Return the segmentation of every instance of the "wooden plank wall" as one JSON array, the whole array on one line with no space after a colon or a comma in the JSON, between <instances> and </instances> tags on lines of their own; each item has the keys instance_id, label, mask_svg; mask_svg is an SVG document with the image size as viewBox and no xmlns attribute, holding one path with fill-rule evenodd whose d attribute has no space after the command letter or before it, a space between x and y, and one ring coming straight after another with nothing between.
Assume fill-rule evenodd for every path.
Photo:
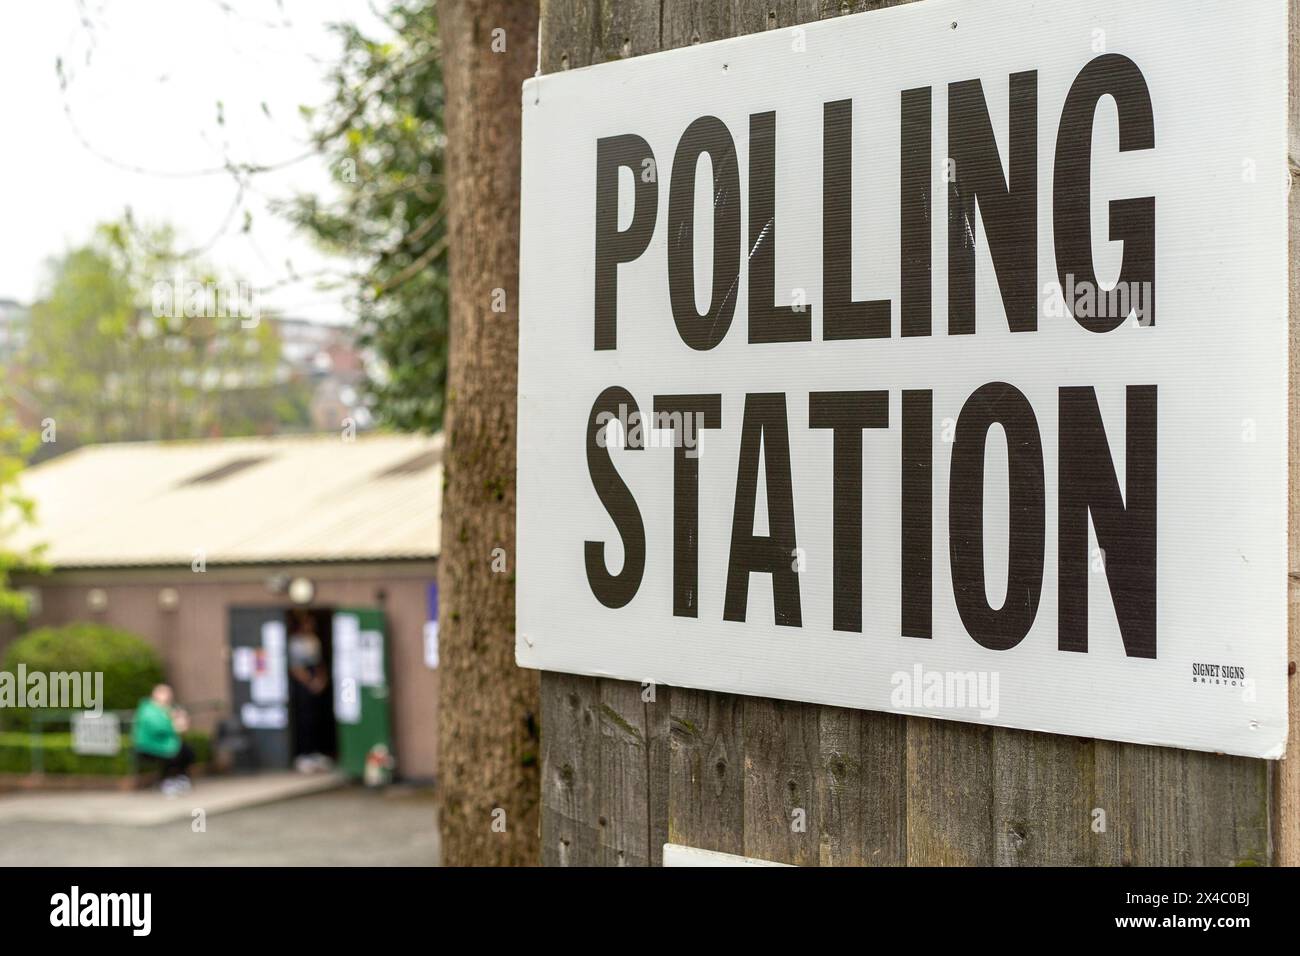
<instances>
[{"instance_id":1,"label":"wooden plank wall","mask_svg":"<svg viewBox=\"0 0 1300 956\"><path fill-rule=\"evenodd\" d=\"M1300 0L1290 0L1289 134L1290 190L1289 194L1290 236L1289 458L1290 498L1288 527L1289 549L1289 737L1291 758L1281 762L1275 775L1272 828L1277 862L1289 866L1300 866L1300 753L1300 683L1297 679L1297 661L1300 657L1300 509L1296 505L1296 489L1300 487L1300 321L1300 189L1296 186L1300 178Z\"/></svg>"},{"instance_id":2,"label":"wooden plank wall","mask_svg":"<svg viewBox=\"0 0 1300 956\"><path fill-rule=\"evenodd\" d=\"M612 680L546 673L542 676L542 858L547 865L659 865L664 841L805 865L1227 865L1295 862L1297 761L1275 772L1265 761L1076 738L662 686L652 689ZM540 69L544 73L907 2L885 0L541 0ZM1291 523L1293 581L1300 578L1297 519ZM1296 476L1296 415L1292 413L1292 472ZM1297 71L1293 61L1291 110L1296 117ZM1294 37L1300 0L1291 0ZM1294 316L1300 283L1292 281ZM1293 237L1299 217L1292 199Z\"/></svg>"}]
</instances>

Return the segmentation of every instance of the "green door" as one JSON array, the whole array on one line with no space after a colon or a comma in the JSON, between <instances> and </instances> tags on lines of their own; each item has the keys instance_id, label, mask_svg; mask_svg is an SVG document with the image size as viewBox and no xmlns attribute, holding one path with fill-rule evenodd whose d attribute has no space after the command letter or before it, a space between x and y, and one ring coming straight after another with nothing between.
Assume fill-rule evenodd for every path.
<instances>
[{"instance_id":1,"label":"green door","mask_svg":"<svg viewBox=\"0 0 1300 956\"><path fill-rule=\"evenodd\" d=\"M385 614L381 610L372 608L345 608L335 611L332 628L334 707L337 726L339 766L345 773L357 777L363 776L367 754L377 745L382 745L392 752L390 707L389 646Z\"/></svg>"}]
</instances>

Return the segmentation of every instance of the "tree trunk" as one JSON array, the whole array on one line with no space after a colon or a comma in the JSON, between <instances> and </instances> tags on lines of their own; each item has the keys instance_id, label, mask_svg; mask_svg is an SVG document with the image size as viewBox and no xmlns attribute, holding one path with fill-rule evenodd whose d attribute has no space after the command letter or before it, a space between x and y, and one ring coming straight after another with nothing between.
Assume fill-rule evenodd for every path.
<instances>
[{"instance_id":1,"label":"tree trunk","mask_svg":"<svg viewBox=\"0 0 1300 956\"><path fill-rule=\"evenodd\" d=\"M514 567L521 83L535 71L538 12L535 0L451 0L438 5L445 77L451 297L443 521L439 569L441 662L439 731L442 847L445 865L535 865L538 847L538 674L516 667L514 656Z\"/></svg>"}]
</instances>

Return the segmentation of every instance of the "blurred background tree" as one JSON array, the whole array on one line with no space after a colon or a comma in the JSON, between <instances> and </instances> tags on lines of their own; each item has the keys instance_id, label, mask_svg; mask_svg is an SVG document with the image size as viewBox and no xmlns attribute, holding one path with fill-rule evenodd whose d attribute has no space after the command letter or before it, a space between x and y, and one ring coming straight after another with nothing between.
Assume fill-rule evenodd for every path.
<instances>
[{"instance_id":1,"label":"blurred background tree","mask_svg":"<svg viewBox=\"0 0 1300 956\"><path fill-rule=\"evenodd\" d=\"M5 546L15 529L32 522L34 518L34 505L30 498L22 494L18 480L25 463L37 444L37 436L19 426L5 398L4 388L0 386L0 617L23 619L27 616L27 601L24 595L11 587L11 575L15 570L39 567L39 553L19 553Z\"/></svg>"},{"instance_id":2,"label":"blurred background tree","mask_svg":"<svg viewBox=\"0 0 1300 956\"><path fill-rule=\"evenodd\" d=\"M13 375L54 433L60 450L90 442L245 435L270 432L301 423L302 407L277 377L279 343L274 329L251 310L251 290L242 296L237 285L224 281L210 268L177 251L175 233L169 226L140 227L128 217L98 226L90 241L52 260L44 292L32 306L28 337Z\"/></svg>"},{"instance_id":3,"label":"blurred background tree","mask_svg":"<svg viewBox=\"0 0 1300 956\"><path fill-rule=\"evenodd\" d=\"M354 284L360 345L372 349L380 367L370 380L371 403L379 423L404 431L435 431L442 425L448 356L448 280L444 161L446 141L442 116L445 100L437 23L432 0L398 0L383 14L393 38L382 41L369 37L353 23L336 24L342 43L341 59L328 73L335 92L326 104L301 109L313 126L314 144L330 165L338 194L331 198L301 194L278 208L328 250L355 258L361 268L346 280Z\"/></svg>"}]
</instances>

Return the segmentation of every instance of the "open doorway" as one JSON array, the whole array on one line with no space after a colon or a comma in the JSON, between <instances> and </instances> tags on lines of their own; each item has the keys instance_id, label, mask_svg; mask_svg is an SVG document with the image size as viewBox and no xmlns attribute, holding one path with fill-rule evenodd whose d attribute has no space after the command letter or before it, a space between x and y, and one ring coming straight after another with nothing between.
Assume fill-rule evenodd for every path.
<instances>
[{"instance_id":1,"label":"open doorway","mask_svg":"<svg viewBox=\"0 0 1300 956\"><path fill-rule=\"evenodd\" d=\"M248 735L247 768L281 769L294 767L302 759L318 754L327 760L307 760L300 769L318 771L333 766L352 777L362 778L370 761L391 768L393 751L388 623L381 608L238 606L229 608L231 706L239 731Z\"/></svg>"},{"instance_id":2,"label":"open doorway","mask_svg":"<svg viewBox=\"0 0 1300 956\"><path fill-rule=\"evenodd\" d=\"M292 608L286 614L290 749L291 766L303 772L332 770L338 758L337 729L334 711L331 666L333 658L332 610L325 608Z\"/></svg>"}]
</instances>

